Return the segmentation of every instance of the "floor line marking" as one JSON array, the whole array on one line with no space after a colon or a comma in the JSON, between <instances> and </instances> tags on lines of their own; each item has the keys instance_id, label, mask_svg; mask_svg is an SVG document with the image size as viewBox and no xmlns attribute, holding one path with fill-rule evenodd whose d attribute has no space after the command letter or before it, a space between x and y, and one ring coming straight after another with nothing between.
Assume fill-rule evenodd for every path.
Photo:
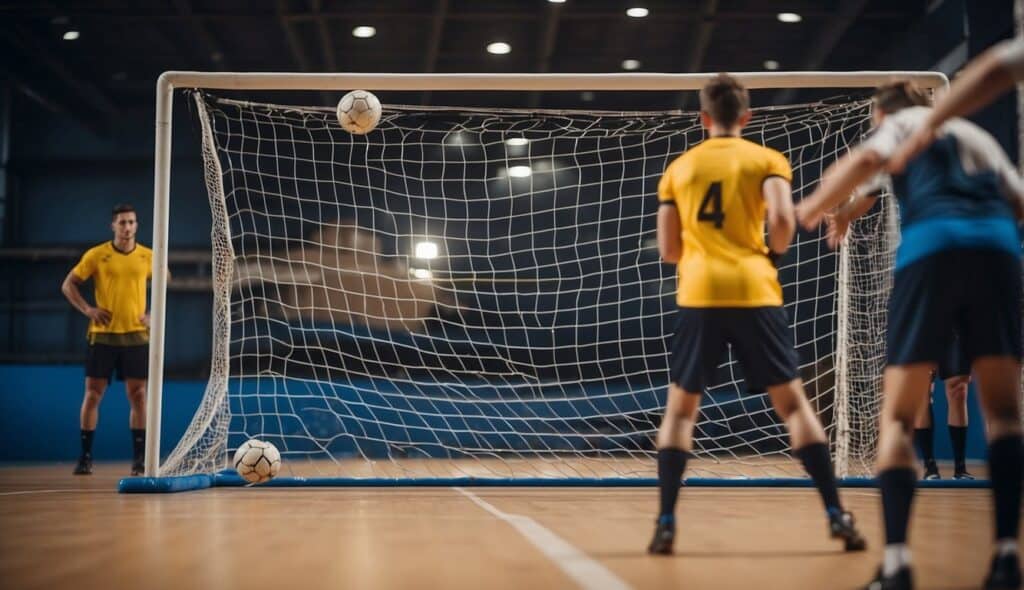
<instances>
[{"instance_id":1,"label":"floor line marking","mask_svg":"<svg viewBox=\"0 0 1024 590\"><path fill-rule=\"evenodd\" d=\"M525 515L505 513L473 493L461 487L454 487L455 490L495 517L506 522L514 528L528 541L545 555L581 588L588 590L631 590L631 586L597 561L593 559L552 531Z\"/></svg>"}]
</instances>

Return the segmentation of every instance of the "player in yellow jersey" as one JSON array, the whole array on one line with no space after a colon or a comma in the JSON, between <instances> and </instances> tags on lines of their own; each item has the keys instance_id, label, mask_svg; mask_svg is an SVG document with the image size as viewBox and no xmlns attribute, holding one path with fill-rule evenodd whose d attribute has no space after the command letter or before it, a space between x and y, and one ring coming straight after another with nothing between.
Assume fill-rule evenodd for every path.
<instances>
[{"instance_id":1,"label":"player in yellow jersey","mask_svg":"<svg viewBox=\"0 0 1024 590\"><path fill-rule=\"evenodd\" d=\"M115 371L124 382L130 406L130 426L133 442L132 475L141 475L143 471L146 414L145 397L148 369L149 316L146 310L147 281L151 276L152 251L136 242L137 216L132 205L118 205L113 209L111 226L115 239L89 249L63 281L62 291L71 304L90 319L88 334L89 345L86 366L85 395L81 410L81 455L74 471L78 476L92 472L92 442L98 419L98 408L103 395ZM96 306L90 305L82 295L78 286L91 278L94 284Z\"/></svg>"},{"instance_id":2,"label":"player in yellow jersey","mask_svg":"<svg viewBox=\"0 0 1024 590\"><path fill-rule=\"evenodd\" d=\"M732 77L722 73L701 89L701 120L708 133L708 139L678 157L666 170L660 182L657 227L659 250L665 263L679 263L678 322L671 352L668 403L657 437L660 511L650 553L671 554L675 529L674 514L681 478L690 454L702 391L714 372L729 343L737 355L750 391L767 391L774 408L790 432L791 445L820 492L829 520L831 536L844 539L846 550L863 550L865 542L854 526L852 516L842 508L824 431L806 398L798 374L798 363L774 261L785 253L795 232L789 163L781 153L740 138L740 133L751 117L747 90ZM768 227L768 245L763 237L766 220Z\"/></svg>"}]
</instances>

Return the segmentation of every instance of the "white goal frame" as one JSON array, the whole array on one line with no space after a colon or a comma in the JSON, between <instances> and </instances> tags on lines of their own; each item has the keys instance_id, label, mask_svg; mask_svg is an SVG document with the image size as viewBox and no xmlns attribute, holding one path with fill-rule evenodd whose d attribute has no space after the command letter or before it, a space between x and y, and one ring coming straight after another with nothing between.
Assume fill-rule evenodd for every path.
<instances>
[{"instance_id":1,"label":"white goal frame","mask_svg":"<svg viewBox=\"0 0 1024 590\"><path fill-rule=\"evenodd\" d=\"M247 73L168 71L159 76L156 86L153 247L149 368L147 403L145 477L158 477L160 472L160 439L166 305L173 91L179 88L234 90L300 90L345 92L357 88L378 91L696 91L718 74L710 73L677 74L661 73L624 74L406 74L320 73ZM767 72L733 73L749 89L831 88L842 89L874 87L893 80L909 79L923 87L940 91L949 88L948 78L940 72L905 71L858 71L854 72ZM840 361L836 392L843 394L845 369ZM840 315L839 332L844 328Z\"/></svg>"}]
</instances>

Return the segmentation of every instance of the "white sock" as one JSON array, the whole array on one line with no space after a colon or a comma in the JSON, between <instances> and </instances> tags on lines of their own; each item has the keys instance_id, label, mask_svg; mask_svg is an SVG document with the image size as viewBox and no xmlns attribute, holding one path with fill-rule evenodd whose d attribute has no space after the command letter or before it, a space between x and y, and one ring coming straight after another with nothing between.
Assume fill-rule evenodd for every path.
<instances>
[{"instance_id":1,"label":"white sock","mask_svg":"<svg viewBox=\"0 0 1024 590\"><path fill-rule=\"evenodd\" d=\"M1018 540L1015 538L1005 538L997 540L995 552L997 556L1012 555L1019 553L1018 544Z\"/></svg>"},{"instance_id":2,"label":"white sock","mask_svg":"<svg viewBox=\"0 0 1024 590\"><path fill-rule=\"evenodd\" d=\"M884 549L883 572L884 576L892 576L900 569L910 564L910 551L906 544L887 544Z\"/></svg>"}]
</instances>

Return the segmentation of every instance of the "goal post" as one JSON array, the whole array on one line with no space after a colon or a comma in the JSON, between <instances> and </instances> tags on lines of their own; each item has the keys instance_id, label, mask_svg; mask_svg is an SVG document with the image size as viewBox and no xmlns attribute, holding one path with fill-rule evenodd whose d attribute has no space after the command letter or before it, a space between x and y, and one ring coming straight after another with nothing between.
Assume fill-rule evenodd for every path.
<instances>
[{"instance_id":1,"label":"goal post","mask_svg":"<svg viewBox=\"0 0 1024 590\"><path fill-rule=\"evenodd\" d=\"M373 91L597 91L673 91L698 90L716 74L711 73L693 74L365 74L349 73L327 74L191 72L165 72L158 80L156 90L156 128L155 145L153 265L150 349L150 366L147 402L146 478L155 478L166 475L190 475L196 472L194 468L177 468L171 473L165 473L160 464L160 448L164 342L166 315L167 260L169 226L171 146L171 116L175 89L250 91L306 90L342 92L358 88ZM517 422L526 419L518 415L451 416L445 408L452 404L466 403L476 392L467 384L438 383L427 386L416 385L419 394L432 405L428 414L452 428L451 439L438 440L437 444L445 447L449 452L481 460L494 458L502 462L505 453L519 452L520 445L529 448L538 441L546 446L542 461L555 461L560 442L551 443L562 434L542 430L519 433L512 430ZM938 90L948 87L948 81L943 74L935 72L905 72L867 71L863 72L771 72L739 73L733 74L750 89L821 88L843 90L873 87L891 80L910 79L924 87ZM808 127L808 142L822 141L819 151L808 157L814 159L814 173L820 173L822 165L832 160L851 144L850 137L857 135L864 122L865 105L861 102L854 108L843 107L827 112L830 107L805 107L806 118L801 120L802 127L790 129L785 127L786 122L769 116L760 122L762 138L775 138L779 134L803 134ZM884 277L877 273L865 279L870 285L844 273L851 273L848 256L863 256L882 261L886 254L870 243L863 243L854 248L841 248L840 259L836 264L838 276L828 280L836 282L838 293L826 304L832 308L821 321L832 322L830 314L838 314L834 330L878 330L877 316L862 317L844 297L843 290L854 284L874 290L884 288ZM836 378L834 407L828 410L834 417L833 430L840 438L834 440L840 472L844 475L856 473L850 464L851 447L862 446L871 442L852 441L848 433L851 429L849 409L842 406L853 394L845 389L855 380L849 376L852 371L862 371L866 369L851 367L850 362L862 362L866 359L850 359L843 353L832 350L826 354L836 356L834 366L828 370ZM240 269L233 267L236 254L233 249L228 220L230 212L223 209L224 195L210 192L211 210L214 221L214 240L224 240L225 250L215 255L214 272L215 305L225 309L230 303L232 281L238 280ZM525 398L510 400L475 400L482 405L520 404L534 419L545 423L568 420L550 407L559 404L573 405L578 397L583 397L573 384L565 386L562 391L565 396L556 400L542 401L548 408L541 410L531 406L536 400L528 396L542 396L542 385L532 385ZM632 412L626 419L627 424L642 412L647 412L650 408L631 399L611 385L604 385L606 399L586 402L595 416L604 421L613 421L615 411ZM221 167L222 156L218 154L217 133L228 137L236 131L211 128L211 119L201 111L201 124L204 137L204 155L208 185L219 183L225 172ZM218 366L217 374L226 381L230 363L228 334L231 328L230 317L219 317L214 320L214 330L224 332L215 335L213 364ZM222 105L240 116L264 116L278 106L224 100ZM664 111L650 128L667 137L684 113ZM593 125L601 123L583 111L568 111L558 115L567 119L566 126L581 124ZM500 118L504 112L514 117L527 113L552 113L540 110L520 111L510 109L498 113L493 109L451 108L452 111L466 112L472 115L485 112ZM224 406L220 415L205 415L206 424L197 424L201 419L198 412L191 429L211 428L209 422L223 421L230 413L227 398L218 402ZM469 438L477 437L482 450L479 454L463 449L451 449L446 446L464 440L462 429L467 429ZM493 432L479 432L466 425L477 419L497 420L502 425ZM217 423L218 436L223 435L223 447L211 448L210 452L227 459L227 424ZM830 134L826 147L825 135L836 131L814 131L815 126L829 127L831 121L842 121L836 124L842 137L838 139ZM800 289L803 283L813 279L803 279L798 265L787 272L793 276L793 289ZM573 479L577 465L552 467L552 472L565 474L562 480ZM320 117L329 116L328 110L305 107L293 108ZM893 217L891 212L869 222L892 227ZM386 385L370 393L370 397L380 395L383 400L393 394ZM403 335L394 346L413 347L422 339L413 338L406 342ZM755 110L769 113L785 111L785 106L760 109L755 104ZM274 386L286 387L288 376L275 376ZM453 400L443 399L439 392L447 388L455 392ZM501 438L508 447L494 448L491 437ZM387 446L394 443L367 435L367 440ZM415 107L403 107L398 114L414 116ZM401 417L399 426L407 429L426 428L422 426L408 426ZM285 123L293 128L301 126L302 122L298 119ZM623 155L621 160L615 160L614 165L626 166L628 159ZM749 427L754 434L765 427L760 423ZM569 453L579 441L565 442ZM559 477L548 478L539 478L557 485ZM169 484L161 489L181 489L181 485ZM630 126L626 122L612 132L613 134ZM306 453L308 445L300 444L298 453ZM652 383L660 382L661 376L649 377ZM262 124L246 120L241 126ZM309 139L313 143L331 141L327 139ZM518 129L511 123L501 129ZM519 386L506 383L502 386L514 389ZM285 471L290 457L285 452ZM218 256L223 257L224 264L218 266ZM812 266L818 258L808 259L808 264ZM403 404L415 405L411 400L402 400ZM376 379L377 375L363 375L368 379ZM542 412L551 411L550 415L533 415ZM688 132L700 134L698 130L688 128ZM624 153L630 146L618 146ZM197 103L202 107L201 97L196 96ZM470 128L470 123L459 123L465 128ZM467 274L467 284L475 284ZM808 322L818 322L819 318L809 318ZM723 414L722 421L733 419ZM322 134L324 129L317 128L315 133ZM638 193L631 196L637 199L643 197ZM238 391L247 391L243 383ZM406 411L388 407L388 411ZM347 389L338 396L349 395ZM815 145L808 145L809 150L814 151ZM513 475L508 479L514 482L517 476ZM822 111L818 119L814 119L818 111ZM391 338L390 328L384 332ZM516 438L514 442L507 442L507 438ZM842 334L835 339L850 337ZM810 344L817 350L819 343ZM665 140L664 146L670 145L670 140ZM577 112L581 121L574 120ZM646 156L645 145L640 148ZM627 470L625 480L632 473ZM646 139L638 136L641 144ZM648 170L645 175L656 174ZM708 455L713 463L715 456ZM586 455L580 460L590 460ZM857 387L869 387L863 383ZM472 220L482 223L484 219Z\"/></svg>"}]
</instances>

